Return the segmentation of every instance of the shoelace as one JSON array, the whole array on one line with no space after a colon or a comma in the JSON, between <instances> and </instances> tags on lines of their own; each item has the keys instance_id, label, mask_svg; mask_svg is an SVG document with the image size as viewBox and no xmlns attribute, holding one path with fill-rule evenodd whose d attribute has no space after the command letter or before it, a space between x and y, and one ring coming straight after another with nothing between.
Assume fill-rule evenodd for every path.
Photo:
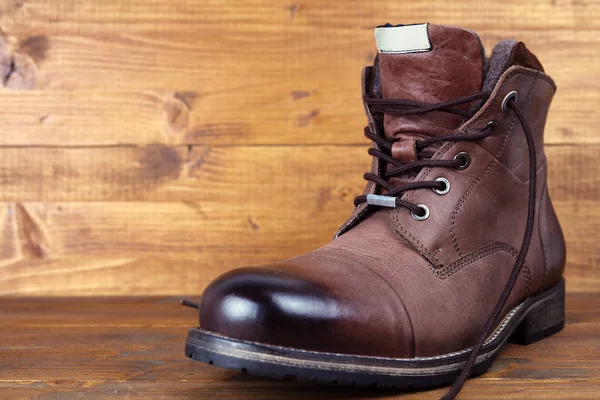
<instances>
[{"instance_id":1,"label":"shoelace","mask_svg":"<svg viewBox=\"0 0 600 400\"><path fill-rule=\"evenodd\" d=\"M201 308L200 307L198 303L196 303L186 300L182 300L181 303L181 305L192 308L197 309Z\"/></svg>"},{"instance_id":2,"label":"shoelace","mask_svg":"<svg viewBox=\"0 0 600 400\"><path fill-rule=\"evenodd\" d=\"M365 127L365 136L376 143L380 149L370 148L368 153L394 166L391 170L378 175L370 172L363 175L365 180L373 182L386 190L387 207L403 207L409 209L415 216L423 216L424 211L422 206L400 199L402 193L410 190L421 189L445 190L445 183L438 181L432 181L410 182L395 189L388 183L389 178L402 175L424 167L435 167L463 169L469 161L467 154L461 154L453 160L438 160L427 158L433 155L423 151L432 144L451 141L470 141L484 138L492 134L496 124L489 123L482 131L469 134L459 133L452 131L428 139L416 141L416 149L419 160L404 165L389 154L393 143L371 131L369 127ZM372 98L364 98L365 102L369 105L372 113L384 113L398 116L419 114L435 111L441 111L458 115L468 119L472 116L472 112L468 112L456 107L458 105L488 98L491 92L478 92L473 94L450 101L434 104L413 101ZM370 200L378 198L385 202L380 196L362 195L355 198L354 202L356 206L365 202L374 205Z\"/></svg>"},{"instance_id":3,"label":"shoelace","mask_svg":"<svg viewBox=\"0 0 600 400\"><path fill-rule=\"evenodd\" d=\"M431 189L444 190L445 183L437 181L410 182L395 189L388 183L388 179L416 169L427 167L462 168L467 161L458 157L453 160L437 160L426 158L432 155L422 151L432 144L451 141L469 141L482 139L492 134L496 123L488 123L482 131L469 134L451 132L417 142L416 147L420 158L412 163L402 164L389 155L392 143L365 127L365 135L377 144L380 149L370 148L369 154L393 165L393 169L380 174L366 173L363 177L388 191L384 197L393 200L393 203L388 201L386 207L405 207L413 213L413 217L422 217L425 210L419 205L399 198L406 191L420 189ZM536 205L536 157L535 144L530 127L523 113L513 98L508 98L506 104L516 115L523 129L527 141L529 161L529 189L527 223L521 247L509 278L477 341L472 348L469 357L458 376L447 393L441 399L450 400L455 398L468 378L486 340L495 326L499 323L500 315L516 282L528 251L533 231ZM399 116L425 113L435 111L441 111L458 115L466 119L472 117L472 113L458 108L455 106L489 98L490 92L479 92L453 100L434 104L404 100L394 100L371 98L364 98L372 113L386 113ZM370 205L382 205L375 200L373 204L367 196L359 196L354 200L356 205L366 202Z\"/></svg>"}]
</instances>

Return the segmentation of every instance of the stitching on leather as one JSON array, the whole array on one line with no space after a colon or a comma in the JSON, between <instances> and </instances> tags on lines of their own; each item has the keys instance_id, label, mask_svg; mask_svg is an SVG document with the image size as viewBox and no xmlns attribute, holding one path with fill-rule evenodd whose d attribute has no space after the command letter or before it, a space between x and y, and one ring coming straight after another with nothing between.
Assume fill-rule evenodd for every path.
<instances>
[{"instance_id":1,"label":"stitching on leather","mask_svg":"<svg viewBox=\"0 0 600 400\"><path fill-rule=\"evenodd\" d=\"M455 250L460 257L462 252L458 243L456 235L456 226L455 224L458 213L478 185L484 181L495 164L504 152L508 139L513 132L516 120L516 115L512 120L510 127L505 135L501 145L494 158L487 167L485 171L474 181L458 203L452 215L451 224L451 236ZM529 98L531 91L537 80L537 74L535 74L532 82L525 97L525 101ZM499 88L499 92L502 91L508 80L508 76ZM497 97L490 105L490 108L501 100Z\"/></svg>"},{"instance_id":2,"label":"stitching on leather","mask_svg":"<svg viewBox=\"0 0 600 400\"><path fill-rule=\"evenodd\" d=\"M465 194L461 198L461 199L455 208L452 215L451 222L451 234L454 247L458 255L462 257L462 252L457 242L455 224L458 213L464 204L471 194L479 184L481 182L485 179L495 164L495 162L491 161L484 171L471 185ZM514 124L514 120L510 128L512 130Z\"/></svg>"},{"instance_id":3,"label":"stitching on leather","mask_svg":"<svg viewBox=\"0 0 600 400\"><path fill-rule=\"evenodd\" d=\"M501 148L495 157L495 159L490 162L482 174L474 181L472 183L468 190L464 194L459 202L455 208L452 215L451 222L451 234L454 247L458 255L461 256L462 252L458 243L456 233L456 220L458 213L462 208L462 207L474 191L477 186L481 183L487 178L489 173L495 165L498 154L501 155L507 142L508 135L512 130L516 121L514 117L507 134L504 139L502 143Z\"/></svg>"},{"instance_id":4,"label":"stitching on leather","mask_svg":"<svg viewBox=\"0 0 600 400\"><path fill-rule=\"evenodd\" d=\"M495 160L493 160L486 168L480 176L473 182L469 188L461 198L456 207L452 213L452 217L450 225L450 234L452 237L452 243L457 254L461 257L462 253L456 237L456 220L459 211L478 185L485 179L495 164ZM508 141L508 138L512 131L515 125L516 117L513 117L508 130L505 135L501 145L494 158L497 159L501 156ZM497 91L501 92L504 87L507 84L508 76ZM490 105L490 108L500 101L500 97L496 97ZM530 86L525 99L527 99L531 90L531 85L532 87L536 79L534 79Z\"/></svg>"},{"instance_id":5,"label":"stitching on leather","mask_svg":"<svg viewBox=\"0 0 600 400\"><path fill-rule=\"evenodd\" d=\"M420 241L409 233L403 226L399 216L399 210L394 210L392 217L396 230L400 229L400 231L410 238L410 242L419 250L421 254L427 258L439 268L445 266L430 252L426 248ZM506 85L509 78L517 74L522 74L532 76L535 78L532 83L525 98L527 99L534 84L539 74L537 71L519 70L515 70L508 75L504 80L498 91L500 91ZM497 158L501 155L508 140L508 134L512 131L517 117L514 117L508 132L503 141L500 152L495 158ZM455 145L449 143L440 148L438 158L444 155L451 148ZM425 180L432 168L429 168L423 172L419 178L419 181ZM489 105L488 109L501 101L497 96ZM409 192L408 196L403 198L407 200L411 198L412 192ZM550 80L547 81L555 88L554 83ZM460 248L458 253L460 256Z\"/></svg>"},{"instance_id":6,"label":"stitching on leather","mask_svg":"<svg viewBox=\"0 0 600 400\"><path fill-rule=\"evenodd\" d=\"M516 70L506 77L519 73L531 76L536 78L536 81L538 78L543 80L550 84L553 89L556 90L556 85L552 79L547 75L544 73L540 71L526 70Z\"/></svg>"},{"instance_id":7,"label":"stitching on leather","mask_svg":"<svg viewBox=\"0 0 600 400\"><path fill-rule=\"evenodd\" d=\"M445 279L459 271L466 266L471 264L476 261L496 252L503 251L511 255L516 259L518 256L518 251L508 244L503 242L494 242L494 243L484 246L469 253L458 260L450 264L443 268L436 268L432 265L430 269L438 278ZM529 296L529 290L531 274L529 267L524 264L521 273L523 274L525 282L525 290L526 296Z\"/></svg>"},{"instance_id":8,"label":"stitching on leather","mask_svg":"<svg viewBox=\"0 0 600 400\"><path fill-rule=\"evenodd\" d=\"M498 251L504 251L510 254L516 259L518 256L518 251L508 244L503 242L494 242L494 243L484 246L471 252L460 259L450 264L443 268L436 268L432 265L430 269L438 278L445 279L474 262ZM524 278L525 292L525 297L530 297L531 269L525 264L522 265L521 272Z\"/></svg>"},{"instance_id":9,"label":"stitching on leather","mask_svg":"<svg viewBox=\"0 0 600 400\"><path fill-rule=\"evenodd\" d=\"M397 226L405 235L412 239L412 243L420 252L424 256L429 259L429 261L433 263L441 268L443 265L432 253L428 251L424 245L401 225L399 224L400 220L397 220L397 214L392 215L392 220L398 223Z\"/></svg>"},{"instance_id":10,"label":"stitching on leather","mask_svg":"<svg viewBox=\"0 0 600 400\"><path fill-rule=\"evenodd\" d=\"M538 237L539 237L542 250L542 256L544 269L542 277L541 286L541 290L544 290L547 277L548 273L548 265L546 255L546 248L544 244L544 240L542 239L541 226L540 227L542 218L541 213L542 206L544 205L544 201L548 195L547 190L547 180L544 184L541 198L541 202L540 207L538 211Z\"/></svg>"},{"instance_id":11,"label":"stitching on leather","mask_svg":"<svg viewBox=\"0 0 600 400\"><path fill-rule=\"evenodd\" d=\"M443 268L432 268L432 272L441 279L445 279L458 271L467 265L498 251L504 251L510 254L514 257L518 257L518 252L512 247L506 243L502 242L494 242L494 243L484 246L469 253L452 263Z\"/></svg>"},{"instance_id":12,"label":"stitching on leather","mask_svg":"<svg viewBox=\"0 0 600 400\"><path fill-rule=\"evenodd\" d=\"M522 269L522 273L524 277L525 289L525 297L529 297L530 293L531 272L529 268L526 264L523 264Z\"/></svg>"}]
</instances>

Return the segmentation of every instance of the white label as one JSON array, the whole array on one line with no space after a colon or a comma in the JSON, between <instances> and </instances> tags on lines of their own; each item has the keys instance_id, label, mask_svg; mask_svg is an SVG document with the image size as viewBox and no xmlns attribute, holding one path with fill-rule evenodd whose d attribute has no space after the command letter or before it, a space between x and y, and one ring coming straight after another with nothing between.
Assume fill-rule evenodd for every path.
<instances>
[{"instance_id":1,"label":"white label","mask_svg":"<svg viewBox=\"0 0 600 400\"><path fill-rule=\"evenodd\" d=\"M379 27L375 29L375 37L377 46L380 53L391 54L399 54L431 51L431 45L428 34L428 24L419 24L417 25L409 25L393 27Z\"/></svg>"}]
</instances>

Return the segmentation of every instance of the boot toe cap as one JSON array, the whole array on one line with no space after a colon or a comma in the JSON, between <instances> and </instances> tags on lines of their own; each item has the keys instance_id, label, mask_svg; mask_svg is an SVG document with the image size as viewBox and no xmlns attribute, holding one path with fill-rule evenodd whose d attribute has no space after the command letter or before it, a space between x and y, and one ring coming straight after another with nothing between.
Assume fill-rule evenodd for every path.
<instances>
[{"instance_id":1,"label":"boot toe cap","mask_svg":"<svg viewBox=\"0 0 600 400\"><path fill-rule=\"evenodd\" d=\"M304 334L315 329L327 329L329 324L339 319L343 307L325 289L314 283L283 270L272 268L241 268L223 275L209 285L203 294L200 309L200 324L201 328L239 339L288 345L297 344Z\"/></svg>"},{"instance_id":2,"label":"boot toe cap","mask_svg":"<svg viewBox=\"0 0 600 400\"><path fill-rule=\"evenodd\" d=\"M379 319L371 304L353 301L351 296L340 296L340 291L316 279L286 268L265 267L261 268L240 268L224 274L211 283L203 293L200 306L200 328L231 338L309 350L338 353L386 356L409 356L412 337L406 325L397 330L398 324L383 316ZM387 339L393 341L393 351L385 344Z\"/></svg>"}]
</instances>

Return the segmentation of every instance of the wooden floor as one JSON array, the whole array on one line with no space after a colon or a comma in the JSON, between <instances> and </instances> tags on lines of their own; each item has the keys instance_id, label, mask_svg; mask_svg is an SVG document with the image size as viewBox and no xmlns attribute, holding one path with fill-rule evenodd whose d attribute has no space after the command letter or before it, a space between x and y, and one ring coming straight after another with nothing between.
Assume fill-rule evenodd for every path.
<instances>
[{"instance_id":1,"label":"wooden floor","mask_svg":"<svg viewBox=\"0 0 600 400\"><path fill-rule=\"evenodd\" d=\"M185 357L183 351L187 330L196 323L196 311L179 305L180 298L114 298L5 298L0 300L0 398L21 399L75 399L80 397L204 399L291 399L380 398L435 399L445 392L445 388L419 393L385 392L375 390L315 386L267 380L198 363ZM567 296L567 327L560 333L528 347L509 345L490 371L479 378L469 381L459 398L522 399L600 399L600 294L576 293Z\"/></svg>"}]
</instances>

